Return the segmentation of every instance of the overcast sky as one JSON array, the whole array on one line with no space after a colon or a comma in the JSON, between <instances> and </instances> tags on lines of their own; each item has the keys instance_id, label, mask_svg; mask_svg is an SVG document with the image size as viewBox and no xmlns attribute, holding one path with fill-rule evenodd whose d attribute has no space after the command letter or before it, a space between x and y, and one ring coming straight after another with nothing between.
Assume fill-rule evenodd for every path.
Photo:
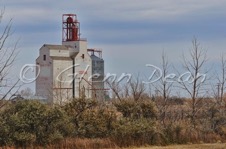
<instances>
[{"instance_id":1,"label":"overcast sky","mask_svg":"<svg viewBox=\"0 0 226 149\"><path fill-rule=\"evenodd\" d=\"M88 39L89 48L101 48L103 51L103 56L105 60L105 72L120 74L124 72L131 73L142 73L142 71L148 69L144 65L149 64L160 65L161 54L163 49L168 56L169 62L179 65L181 58L183 52L188 52L191 46L191 41L194 36L198 39L204 49L208 50L208 57L210 62L216 62L221 55L226 52L226 0L133 0L69 0L65 1L45 0L0 0L1 8L5 8L5 13L3 23L13 17L13 23L14 37L20 39L19 46L21 52L18 58L17 68L21 67L25 64L29 63L33 64L38 56L39 48L44 44L61 44L61 30L62 14L67 13L74 13L78 15L78 19L81 24L81 31L82 37Z\"/></svg>"}]
</instances>

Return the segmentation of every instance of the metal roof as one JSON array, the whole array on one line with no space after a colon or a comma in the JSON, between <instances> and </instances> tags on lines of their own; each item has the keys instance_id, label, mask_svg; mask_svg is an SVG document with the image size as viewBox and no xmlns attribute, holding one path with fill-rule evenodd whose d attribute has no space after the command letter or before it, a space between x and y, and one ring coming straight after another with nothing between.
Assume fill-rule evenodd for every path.
<instances>
[{"instance_id":1,"label":"metal roof","mask_svg":"<svg viewBox=\"0 0 226 149\"><path fill-rule=\"evenodd\" d=\"M97 61L102 61L104 60L100 58L95 55L90 55L91 59L96 61L99 60Z\"/></svg>"}]
</instances>

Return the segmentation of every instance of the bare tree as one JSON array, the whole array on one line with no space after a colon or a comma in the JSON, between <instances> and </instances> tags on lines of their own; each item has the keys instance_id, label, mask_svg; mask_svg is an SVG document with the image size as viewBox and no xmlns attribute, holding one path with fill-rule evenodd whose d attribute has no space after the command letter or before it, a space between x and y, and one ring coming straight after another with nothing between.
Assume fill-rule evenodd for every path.
<instances>
[{"instance_id":1,"label":"bare tree","mask_svg":"<svg viewBox=\"0 0 226 149\"><path fill-rule=\"evenodd\" d=\"M201 103L203 95L206 93L205 87L206 75L207 72L202 73L200 73L204 71L204 64L205 64L207 60L206 51L205 51L200 47L200 43L198 42L196 38L195 37L192 41L192 48L190 51L190 59L189 59L183 55L183 66L185 70L186 70L189 77L186 77L186 79L180 78L182 79L178 81L180 84L181 88L187 92L191 98L191 102L190 104L191 108L191 112L190 114L192 125L193 123L195 127L195 119L197 115L197 114L201 108Z\"/></svg>"},{"instance_id":2,"label":"bare tree","mask_svg":"<svg viewBox=\"0 0 226 149\"><path fill-rule=\"evenodd\" d=\"M170 79L169 72L170 66L168 60L164 51L162 53L162 61L161 65L162 69L162 76L159 81L155 82L153 85L156 91L158 91L159 94L160 92L161 99L158 100L160 101L156 101L160 114L160 120L164 123L166 115L167 110L169 106L169 99L172 88L173 83L169 80L167 80L168 76Z\"/></svg>"},{"instance_id":3,"label":"bare tree","mask_svg":"<svg viewBox=\"0 0 226 149\"><path fill-rule=\"evenodd\" d=\"M135 78L137 79L130 79L126 82L115 80L107 80L105 81L107 85L111 90L113 93L113 98L115 98L121 101L123 99L129 98L131 99L135 99L133 100L138 101L142 96L145 91L145 85L140 80L139 76Z\"/></svg>"},{"instance_id":4,"label":"bare tree","mask_svg":"<svg viewBox=\"0 0 226 149\"><path fill-rule=\"evenodd\" d=\"M213 97L215 100L214 104L212 105L212 109L213 109L218 112L222 115L225 115L225 111L226 103L225 99L224 94L226 79L226 61L223 55L222 53L221 59L220 70L218 71L216 70L214 71L218 73L214 73L214 74L216 78L216 82L213 82L215 83L211 85L212 89Z\"/></svg>"},{"instance_id":5,"label":"bare tree","mask_svg":"<svg viewBox=\"0 0 226 149\"><path fill-rule=\"evenodd\" d=\"M142 84L142 80L141 82L139 76L137 76L136 79L130 81L129 85L130 85L131 90L131 94L134 100L137 101L139 100L145 91L145 86L143 82Z\"/></svg>"},{"instance_id":6,"label":"bare tree","mask_svg":"<svg viewBox=\"0 0 226 149\"><path fill-rule=\"evenodd\" d=\"M111 90L113 92L113 96L120 100L121 102L122 98L121 94L122 90L120 86L120 82L115 81L111 81L107 80L105 81L107 85Z\"/></svg>"},{"instance_id":7,"label":"bare tree","mask_svg":"<svg viewBox=\"0 0 226 149\"><path fill-rule=\"evenodd\" d=\"M226 80L226 60L225 60L223 55L222 54L221 61L221 65L220 74L221 75L217 74L217 81L218 79L217 88L217 95L219 104L222 105L224 101L223 100L225 86Z\"/></svg>"},{"instance_id":8,"label":"bare tree","mask_svg":"<svg viewBox=\"0 0 226 149\"><path fill-rule=\"evenodd\" d=\"M19 84L19 80L18 78L15 82L12 78L12 76L10 76L10 72L12 68L16 58L18 54L17 47L17 41L14 45L14 46L9 45L9 41L10 37L12 34L11 28L12 26L12 19L11 19L4 28L2 32L0 34L0 95L0 100L2 101L7 98L11 98L9 96L13 95L18 89L17 88L18 82ZM1 23L4 14L4 10L2 10L0 16L0 21ZM2 102L0 102L4 104L0 104L0 108L4 106L6 104Z\"/></svg>"}]
</instances>

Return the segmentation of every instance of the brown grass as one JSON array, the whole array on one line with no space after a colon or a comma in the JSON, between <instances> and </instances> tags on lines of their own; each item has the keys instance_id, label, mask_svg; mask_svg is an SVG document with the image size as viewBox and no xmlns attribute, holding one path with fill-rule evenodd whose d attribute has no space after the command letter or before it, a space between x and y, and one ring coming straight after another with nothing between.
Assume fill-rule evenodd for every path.
<instances>
[{"instance_id":1,"label":"brown grass","mask_svg":"<svg viewBox=\"0 0 226 149\"><path fill-rule=\"evenodd\" d=\"M163 147L158 146L148 147L144 147L138 148L139 147L124 148L127 149L226 149L226 144L224 143L217 143L215 144L202 144L186 145L171 145Z\"/></svg>"},{"instance_id":2,"label":"brown grass","mask_svg":"<svg viewBox=\"0 0 226 149\"><path fill-rule=\"evenodd\" d=\"M59 143L62 145L57 145L57 144L46 147L28 147L25 149L44 149L42 148L49 149L121 149L112 143L110 140L106 139L78 139L74 140L74 139L72 140L68 140L64 143L68 143L66 144ZM178 145L160 146L140 147L120 148L123 149L226 149L226 144L224 143L216 143L214 144L198 144L182 145ZM6 149L17 149L13 147L6 147L8 148L3 148Z\"/></svg>"},{"instance_id":3,"label":"brown grass","mask_svg":"<svg viewBox=\"0 0 226 149\"><path fill-rule=\"evenodd\" d=\"M114 149L118 147L112 142L108 139L68 139L64 142L59 143L61 144L56 144L51 146L50 145L48 149L57 149L55 148L62 149L60 148L65 149L101 149L105 148L103 149L109 149L107 148Z\"/></svg>"},{"instance_id":4,"label":"brown grass","mask_svg":"<svg viewBox=\"0 0 226 149\"><path fill-rule=\"evenodd\" d=\"M63 141L53 143L55 144L48 145L44 147L38 146L31 146L25 148L27 149L118 149L117 145L116 145L109 139L66 139ZM4 148L1 149L23 149L22 148L8 147L6 147ZM2 148L0 146L0 149Z\"/></svg>"}]
</instances>

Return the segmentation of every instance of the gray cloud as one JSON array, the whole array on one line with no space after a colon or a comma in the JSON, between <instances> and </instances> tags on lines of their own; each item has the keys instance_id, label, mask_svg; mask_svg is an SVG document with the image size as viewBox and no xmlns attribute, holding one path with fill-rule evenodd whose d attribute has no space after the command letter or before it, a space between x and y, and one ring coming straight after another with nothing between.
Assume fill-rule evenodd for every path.
<instances>
[{"instance_id":1,"label":"gray cloud","mask_svg":"<svg viewBox=\"0 0 226 149\"><path fill-rule=\"evenodd\" d=\"M33 63L35 58L41 45L47 43L60 44L61 38L61 16L65 13L76 13L81 24L81 28L82 36L88 38L90 47L100 47L104 49L104 53L107 71L122 71L126 68L130 71L138 71L137 67L145 66L145 63L153 63L158 64L160 60L161 51L165 49L171 60L176 62L181 55L183 51L188 50L193 36L197 36L198 38L209 51L211 57L215 58L223 52L226 47L224 43L226 36L226 8L226 0L138 0L79 0L57 1L51 0L47 1L41 0L4 0L0 3L6 7L5 19L13 18L15 32L16 36L20 36L22 40L21 46L22 50L21 56L29 54L31 58L25 62L22 57L21 63ZM115 60L117 57L117 63Z\"/></svg>"}]
</instances>

